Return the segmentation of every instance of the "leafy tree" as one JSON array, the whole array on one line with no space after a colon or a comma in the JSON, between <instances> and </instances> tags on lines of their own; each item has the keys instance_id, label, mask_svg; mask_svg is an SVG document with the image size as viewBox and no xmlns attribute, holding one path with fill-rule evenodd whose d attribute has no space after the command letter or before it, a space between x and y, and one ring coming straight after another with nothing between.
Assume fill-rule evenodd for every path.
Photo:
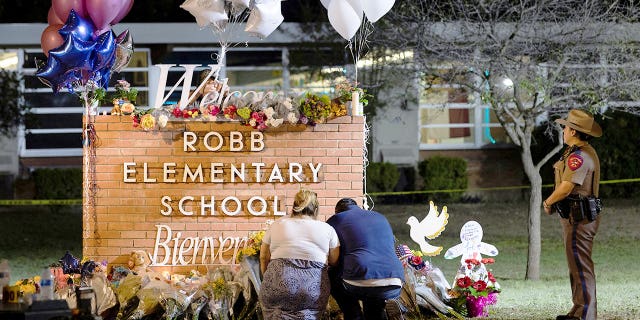
<instances>
[{"instance_id":1,"label":"leafy tree","mask_svg":"<svg viewBox=\"0 0 640 320\"><path fill-rule=\"evenodd\" d=\"M540 221L542 194L541 167L562 148L561 130L551 121L540 121L563 116L570 108L584 108L598 114L610 109L640 115L640 109L635 106L640 85L637 65L640 49L633 34L639 11L636 3L615 1L539 0L513 1L509 0L476 1L460 0L438 1L416 0L399 0L394 7L377 25L371 41L376 51L409 52L414 56L410 62L402 61L401 65L389 61L377 66L386 70L385 76L397 71L406 80L395 83L407 83L407 88L418 84L423 90L442 83L452 84L477 97L492 110L513 144L519 148L522 165L531 185L528 226L529 244L526 279L539 279L541 246ZM555 136L555 145L535 163L531 151L536 141L532 139L533 130L541 125L546 125L547 138Z\"/></svg>"},{"instance_id":2,"label":"leafy tree","mask_svg":"<svg viewBox=\"0 0 640 320\"><path fill-rule=\"evenodd\" d=\"M23 102L22 98L22 94L20 90L20 78L16 72L4 69L0 69L0 105L2 105L3 109L0 113L0 135L5 136L12 136L16 134L16 127L24 123L29 118L30 114L28 113L29 109Z\"/></svg>"}]
</instances>

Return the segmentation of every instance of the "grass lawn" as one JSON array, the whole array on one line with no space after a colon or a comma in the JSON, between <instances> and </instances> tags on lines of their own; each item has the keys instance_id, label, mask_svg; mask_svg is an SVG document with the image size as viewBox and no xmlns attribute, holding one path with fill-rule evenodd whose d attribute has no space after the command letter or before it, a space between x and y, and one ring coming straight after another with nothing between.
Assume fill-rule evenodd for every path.
<instances>
[{"instance_id":1,"label":"grass lawn","mask_svg":"<svg viewBox=\"0 0 640 320\"><path fill-rule=\"evenodd\" d=\"M498 303L490 309L490 319L555 319L556 315L566 313L571 306L568 274L561 239L561 231L557 216L542 216L542 240L541 281L524 281L527 251L527 202L504 203L491 202L474 204L448 204L449 223L441 236L429 242L444 247L443 251L458 243L461 225L470 220L478 221L484 228L483 241L495 245L500 252L492 269L502 288ZM636 282L640 277L640 269L634 264L638 262L640 231L640 208L632 198L618 201L606 200L604 214L594 247L594 257L598 279L598 319L640 319L640 287ZM82 219L81 206L64 208L60 213L53 214L45 207L0 207L0 258L9 259L12 270L11 277L12 281L40 274L41 268L58 260L68 250L76 257L82 257ZM417 245L409 239L407 220L412 215L421 220L427 213L428 203L423 205L390 205L376 204L374 210L384 213L388 218L398 239L416 250ZM451 282L460 259L445 260L442 254L430 259L431 263L441 269Z\"/></svg>"}]
</instances>

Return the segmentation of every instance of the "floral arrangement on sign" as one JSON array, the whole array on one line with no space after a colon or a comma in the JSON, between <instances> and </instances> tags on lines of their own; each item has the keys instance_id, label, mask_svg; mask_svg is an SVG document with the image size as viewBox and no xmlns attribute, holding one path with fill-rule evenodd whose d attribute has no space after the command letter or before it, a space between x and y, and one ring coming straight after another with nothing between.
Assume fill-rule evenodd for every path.
<instances>
[{"instance_id":1,"label":"floral arrangement on sign","mask_svg":"<svg viewBox=\"0 0 640 320\"><path fill-rule=\"evenodd\" d=\"M487 306L497 303L497 297L501 290L499 285L491 271L486 268L486 266L495 262L494 258L484 258L480 260L474 259L465 259L466 267L464 273L460 273L457 277L454 287L449 292L452 298L452 305L455 309L472 317L485 317L488 315Z\"/></svg>"},{"instance_id":2,"label":"floral arrangement on sign","mask_svg":"<svg viewBox=\"0 0 640 320\"><path fill-rule=\"evenodd\" d=\"M114 108L110 114L115 115L124 115L131 114L134 127L139 127L146 131L164 128L170 120L232 121L237 121L261 131L278 127L284 123L308 125L312 126L330 119L347 115L347 103L351 97L351 92L357 89L360 93L360 102L364 105L368 104L370 96L361 88L356 89L347 81L338 82L334 87L335 97L324 94L319 94L308 92L300 96L283 95L272 92L259 93L248 92L243 95L226 91L222 91L223 98L220 104L205 98L199 103L190 105L184 108L175 105L146 109L136 109L133 104L137 93L126 81L120 80L116 86L116 96L113 100Z\"/></svg>"},{"instance_id":3,"label":"floral arrangement on sign","mask_svg":"<svg viewBox=\"0 0 640 320\"><path fill-rule=\"evenodd\" d=\"M110 113L113 115L128 115L133 113L135 109L135 104L137 97L138 92L136 88L131 88L130 84L125 80L118 80L115 86L116 92L111 98L111 100L113 107Z\"/></svg>"}]
</instances>

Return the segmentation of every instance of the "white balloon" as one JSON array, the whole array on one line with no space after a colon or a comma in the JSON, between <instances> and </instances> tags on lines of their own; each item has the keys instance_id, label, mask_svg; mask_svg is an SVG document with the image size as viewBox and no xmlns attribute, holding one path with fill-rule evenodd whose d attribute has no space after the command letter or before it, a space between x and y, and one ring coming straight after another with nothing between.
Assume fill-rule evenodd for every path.
<instances>
[{"instance_id":1,"label":"white balloon","mask_svg":"<svg viewBox=\"0 0 640 320\"><path fill-rule=\"evenodd\" d=\"M359 28L361 23L359 16L352 6L345 0L332 0L328 9L328 17L331 24L340 35L347 40L350 40L355 34Z\"/></svg>"},{"instance_id":2,"label":"white balloon","mask_svg":"<svg viewBox=\"0 0 640 320\"><path fill-rule=\"evenodd\" d=\"M321 0L322 5L323 5L327 10L330 4L331 0Z\"/></svg>"},{"instance_id":3,"label":"white balloon","mask_svg":"<svg viewBox=\"0 0 640 320\"><path fill-rule=\"evenodd\" d=\"M251 11L251 12L247 20L245 31L257 34L262 37L266 37L272 33L284 20L281 11L281 0L257 0Z\"/></svg>"},{"instance_id":4,"label":"white balloon","mask_svg":"<svg viewBox=\"0 0 640 320\"><path fill-rule=\"evenodd\" d=\"M358 14L360 20L361 22L364 14L364 11L363 6L364 2L371 1L377 1L375 0L346 0L356 13Z\"/></svg>"},{"instance_id":5,"label":"white balloon","mask_svg":"<svg viewBox=\"0 0 640 320\"><path fill-rule=\"evenodd\" d=\"M365 0L361 2L365 14L369 21L374 22L378 20L383 16L389 11L390 11L394 4L395 0Z\"/></svg>"},{"instance_id":6,"label":"white balloon","mask_svg":"<svg viewBox=\"0 0 640 320\"><path fill-rule=\"evenodd\" d=\"M233 6L247 8L249 7L250 3L251 0L230 0Z\"/></svg>"},{"instance_id":7,"label":"white balloon","mask_svg":"<svg viewBox=\"0 0 640 320\"><path fill-rule=\"evenodd\" d=\"M210 0L206 1L198 0L186 0L180 7L186 10L194 16L198 25L203 28L213 23L229 20L225 11L224 4L224 0Z\"/></svg>"}]
</instances>

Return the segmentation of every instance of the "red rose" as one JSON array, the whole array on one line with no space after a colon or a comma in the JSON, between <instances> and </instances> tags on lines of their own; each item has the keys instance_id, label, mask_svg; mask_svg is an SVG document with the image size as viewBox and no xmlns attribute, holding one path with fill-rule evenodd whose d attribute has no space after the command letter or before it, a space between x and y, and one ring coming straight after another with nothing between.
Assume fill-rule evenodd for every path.
<instances>
[{"instance_id":1,"label":"red rose","mask_svg":"<svg viewBox=\"0 0 640 320\"><path fill-rule=\"evenodd\" d=\"M496 280L491 272L488 272L488 277L489 281L494 282L495 284Z\"/></svg>"},{"instance_id":2,"label":"red rose","mask_svg":"<svg viewBox=\"0 0 640 320\"><path fill-rule=\"evenodd\" d=\"M423 262L421 257L419 256L412 256L410 259L409 263L415 266L419 265Z\"/></svg>"},{"instance_id":3,"label":"red rose","mask_svg":"<svg viewBox=\"0 0 640 320\"><path fill-rule=\"evenodd\" d=\"M173 109L172 114L176 117L182 117L182 110L179 108L177 107Z\"/></svg>"},{"instance_id":4,"label":"red rose","mask_svg":"<svg viewBox=\"0 0 640 320\"><path fill-rule=\"evenodd\" d=\"M467 276L463 277L465 278L460 278L456 280L456 285L461 288L466 288L470 286L472 282L470 278Z\"/></svg>"},{"instance_id":5,"label":"red rose","mask_svg":"<svg viewBox=\"0 0 640 320\"><path fill-rule=\"evenodd\" d=\"M484 291L487 287L487 286L486 282L482 280L479 280L474 283L473 283L472 287L477 291Z\"/></svg>"}]
</instances>

